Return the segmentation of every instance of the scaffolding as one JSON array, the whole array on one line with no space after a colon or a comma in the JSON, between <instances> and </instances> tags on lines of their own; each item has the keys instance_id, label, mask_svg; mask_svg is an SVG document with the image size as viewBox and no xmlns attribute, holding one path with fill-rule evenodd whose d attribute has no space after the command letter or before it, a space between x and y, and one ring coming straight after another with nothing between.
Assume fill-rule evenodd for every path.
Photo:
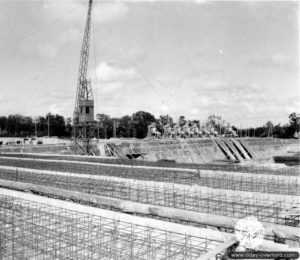
<instances>
[{"instance_id":1,"label":"scaffolding","mask_svg":"<svg viewBox=\"0 0 300 260\"><path fill-rule=\"evenodd\" d=\"M281 213L294 207L300 207L299 202L285 199L284 196L274 196L266 194L263 196L258 196L235 193L217 192L212 190L206 191L199 189L192 189L187 186L178 187L178 185L166 184L128 180L119 178L101 178L101 176L60 173L46 174L42 171L26 169L10 169L0 169L0 179L29 183L33 184L96 195L121 199L135 202L175 208L232 217L241 218L248 216L255 216L258 220L276 224L298 226L300 221L299 216L292 220L285 217Z\"/></svg>"},{"instance_id":2,"label":"scaffolding","mask_svg":"<svg viewBox=\"0 0 300 260\"><path fill-rule=\"evenodd\" d=\"M89 213L85 213L76 209L76 204L73 205L74 210L64 208L63 203L59 203L60 207L14 197L9 195L0 194L0 259L28 260L33 259L37 260L41 259L58 260L75 259L80 260L105 259L109 260L114 259L143 259L147 260L158 259L196 259L224 242L221 240L209 239L205 236L187 234L154 228L150 226L135 224Z\"/></svg>"}]
</instances>

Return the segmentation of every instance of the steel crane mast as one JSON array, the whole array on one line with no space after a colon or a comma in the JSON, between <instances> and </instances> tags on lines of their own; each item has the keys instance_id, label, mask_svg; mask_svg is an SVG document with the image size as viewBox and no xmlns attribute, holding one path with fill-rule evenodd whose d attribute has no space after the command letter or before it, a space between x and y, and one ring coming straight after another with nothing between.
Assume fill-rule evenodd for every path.
<instances>
[{"instance_id":1,"label":"steel crane mast","mask_svg":"<svg viewBox=\"0 0 300 260\"><path fill-rule=\"evenodd\" d=\"M80 56L80 62L79 66L78 79L75 106L74 117L78 119L79 121L79 106L80 100L93 100L93 95L91 86L89 80L87 80L87 75L89 56L90 33L91 23L92 1L93 0L89 0L89 4L87 17L84 34L83 39Z\"/></svg>"},{"instance_id":2,"label":"steel crane mast","mask_svg":"<svg viewBox=\"0 0 300 260\"><path fill-rule=\"evenodd\" d=\"M91 85L91 81L87 79L87 75L89 56L90 34L91 27L91 23L92 5L93 1L89 0L89 3L87 17L81 50L80 57L80 62L79 67L77 88L76 92L75 105L73 117L74 151L75 153L86 154L92 154L91 145L91 138L94 137L94 133L96 128L96 123L94 119L94 99Z\"/></svg>"}]
</instances>

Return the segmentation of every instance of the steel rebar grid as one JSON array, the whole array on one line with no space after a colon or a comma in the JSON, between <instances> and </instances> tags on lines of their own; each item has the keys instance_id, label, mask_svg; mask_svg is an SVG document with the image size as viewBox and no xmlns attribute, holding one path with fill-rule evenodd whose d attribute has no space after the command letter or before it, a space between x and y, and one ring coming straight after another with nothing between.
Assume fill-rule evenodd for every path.
<instances>
[{"instance_id":1,"label":"steel rebar grid","mask_svg":"<svg viewBox=\"0 0 300 260\"><path fill-rule=\"evenodd\" d=\"M4 195L0 195L0 256L4 259L24 260L27 259L79 259L127 259L196 259L204 253L224 242L201 237L181 234L173 232L155 229L149 227L118 221L103 217L57 207Z\"/></svg>"},{"instance_id":2,"label":"steel rebar grid","mask_svg":"<svg viewBox=\"0 0 300 260\"><path fill-rule=\"evenodd\" d=\"M270 165L261 164L260 162L253 164L248 165L246 164L221 165L213 164L186 164L180 163L172 164L164 162L138 161L126 161L118 159L114 159L108 158L108 159L93 157L88 158L84 157L69 156L51 155L27 154L24 153L20 154L9 154L0 152L0 163L4 165L8 163L7 160L5 161L4 157L12 159L17 157L19 160L26 159L33 159L56 160L58 162L63 160L67 160L71 162L83 162L102 163L107 164L107 168L111 165L120 165L121 168L122 165L136 167L143 166L157 168L178 168L202 170L224 171L233 172L242 172L249 173L278 175L289 176L300 176L300 166L295 166L289 167L276 164Z\"/></svg>"},{"instance_id":3,"label":"steel rebar grid","mask_svg":"<svg viewBox=\"0 0 300 260\"><path fill-rule=\"evenodd\" d=\"M20 167L42 169L47 169L55 171L69 172L111 176L134 179L167 182L172 182L190 185L197 184L201 186L205 186L215 188L267 193L291 195L300 195L299 179L295 176L289 176L254 174L241 174L233 172L221 171L195 170L192 172L188 171L166 170L151 168L147 168L143 169L139 168L121 167L112 167L100 165L95 165L77 164L65 162L32 161L12 160L8 160L2 163L0 159L1 164ZM284 182L282 179L284 177Z\"/></svg>"},{"instance_id":4,"label":"steel rebar grid","mask_svg":"<svg viewBox=\"0 0 300 260\"><path fill-rule=\"evenodd\" d=\"M277 224L299 226L299 216L292 221L279 214L283 211L297 205L297 204L285 201L282 199L277 199L266 196L262 198L248 197L237 195L223 193L219 194L215 192L203 192L200 190L181 189L170 186L159 185L155 183L143 184L136 182L121 180L99 180L92 178L81 178L67 175L63 176L47 174L24 172L20 169L16 171L0 169L0 178L8 180L24 182L29 183L63 189L110 197L137 202L189 210L219 215L242 218L249 216L254 216L261 221Z\"/></svg>"}]
</instances>

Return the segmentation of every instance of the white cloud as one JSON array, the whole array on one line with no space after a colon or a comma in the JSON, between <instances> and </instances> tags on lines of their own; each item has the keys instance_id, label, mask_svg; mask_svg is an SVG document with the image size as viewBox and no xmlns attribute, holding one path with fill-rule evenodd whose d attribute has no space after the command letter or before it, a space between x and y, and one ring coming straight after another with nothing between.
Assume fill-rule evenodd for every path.
<instances>
[{"instance_id":1,"label":"white cloud","mask_svg":"<svg viewBox=\"0 0 300 260\"><path fill-rule=\"evenodd\" d=\"M192 88L188 81L185 82L184 88L171 86L174 97L170 97L167 90L163 88L160 90L163 97L168 99L168 102L162 102L152 90L145 86L144 82L138 79L130 82L130 89L128 89L126 84L122 85L121 81L103 82L99 84L98 94L99 94L100 111L116 116L131 114L139 110L144 110L153 114L157 117L163 114L169 114L176 121L180 115L184 115L189 121L194 119L204 121L211 114L221 115L226 120L237 127L259 126L264 124L269 120L275 123L281 121L284 123L288 121L287 117L289 113L296 111L296 104L294 98L290 102L285 99L276 99L276 93L269 93L268 89L264 88L258 84L232 84L228 82L215 80L200 84L195 84L216 88L208 94L200 88L202 87ZM235 89L235 98L231 95ZM290 103L290 107L286 106Z\"/></svg>"},{"instance_id":2,"label":"white cloud","mask_svg":"<svg viewBox=\"0 0 300 260\"><path fill-rule=\"evenodd\" d=\"M71 109L72 111L73 107L70 102L66 103L58 103L60 104L54 103L49 106L49 109L50 113L55 114L66 115L70 115L71 113Z\"/></svg>"},{"instance_id":3,"label":"white cloud","mask_svg":"<svg viewBox=\"0 0 300 260\"><path fill-rule=\"evenodd\" d=\"M50 1L44 1L44 3L41 10L48 16L51 18L56 18L60 19L64 21L72 21L76 20L76 21L81 17L84 10L87 10L87 5L85 6L80 3L81 2L77 2L65 1L67 2L59 1L52 1L48 0Z\"/></svg>"},{"instance_id":4,"label":"white cloud","mask_svg":"<svg viewBox=\"0 0 300 260\"><path fill-rule=\"evenodd\" d=\"M300 101L298 100L294 100L293 102L289 102L289 103L286 107L285 105L284 111L288 114L295 112L299 112L300 110Z\"/></svg>"},{"instance_id":5,"label":"white cloud","mask_svg":"<svg viewBox=\"0 0 300 260\"><path fill-rule=\"evenodd\" d=\"M32 38L29 39L18 46L18 49L23 56L27 57L36 58L40 58L45 59L43 58L51 59L56 56L57 56L59 52L66 49L67 44L72 41L82 40L83 31L81 33L77 27L73 27L66 30L64 30L58 33L53 37L50 36L39 41L36 41L36 39Z\"/></svg>"},{"instance_id":6,"label":"white cloud","mask_svg":"<svg viewBox=\"0 0 300 260\"><path fill-rule=\"evenodd\" d=\"M199 98L199 102L200 106L205 107L211 107L212 101L210 97L208 96L202 96Z\"/></svg>"},{"instance_id":7,"label":"white cloud","mask_svg":"<svg viewBox=\"0 0 300 260\"><path fill-rule=\"evenodd\" d=\"M191 110L191 114L197 116L200 114L200 109L198 108L192 108Z\"/></svg>"},{"instance_id":8,"label":"white cloud","mask_svg":"<svg viewBox=\"0 0 300 260\"><path fill-rule=\"evenodd\" d=\"M97 67L96 72L98 79L103 82L108 82L124 80L128 80L134 78L136 74L136 70L133 68L119 68L109 64L107 62L103 62Z\"/></svg>"},{"instance_id":9,"label":"white cloud","mask_svg":"<svg viewBox=\"0 0 300 260\"><path fill-rule=\"evenodd\" d=\"M1 93L0 95L0 101L3 101L4 99L4 97Z\"/></svg>"},{"instance_id":10,"label":"white cloud","mask_svg":"<svg viewBox=\"0 0 300 260\"><path fill-rule=\"evenodd\" d=\"M164 114L166 113L170 113L171 110L170 107L166 104L165 103L161 105L159 109L160 112Z\"/></svg>"},{"instance_id":11,"label":"white cloud","mask_svg":"<svg viewBox=\"0 0 300 260\"><path fill-rule=\"evenodd\" d=\"M61 110L58 106L57 104L51 104L49 107L49 109L50 113L55 114L59 114Z\"/></svg>"},{"instance_id":12,"label":"white cloud","mask_svg":"<svg viewBox=\"0 0 300 260\"><path fill-rule=\"evenodd\" d=\"M280 65L288 64L290 62L290 58L285 54L281 52L278 52L272 55L272 61L277 64Z\"/></svg>"},{"instance_id":13,"label":"white cloud","mask_svg":"<svg viewBox=\"0 0 300 260\"><path fill-rule=\"evenodd\" d=\"M270 93L270 91L259 84L255 83L249 84L244 83L238 84L233 84L225 81L215 80L211 80L200 84L192 81L192 85L196 85L198 88L192 88L190 82L186 81L184 85L185 87L182 91L176 92L176 96L174 100L174 104L180 104L180 108L172 113L170 114L174 117L179 115L179 113L186 116L186 118L192 119L205 120L209 114L214 114L221 115L223 118L233 124L241 124L238 122L246 122L248 126L257 126L261 125L270 119L275 122L288 113L284 112L288 102L284 98L277 99L276 97L277 93L274 91ZM290 111L295 111L296 104L289 102L292 106L287 109ZM188 90L189 88L190 96L185 96L184 91Z\"/></svg>"},{"instance_id":14,"label":"white cloud","mask_svg":"<svg viewBox=\"0 0 300 260\"><path fill-rule=\"evenodd\" d=\"M111 82L107 83L103 83L105 84L98 83L97 86L98 90L102 93L100 94L106 94L114 92L122 88L123 86L124 85L120 82Z\"/></svg>"},{"instance_id":15,"label":"white cloud","mask_svg":"<svg viewBox=\"0 0 300 260\"><path fill-rule=\"evenodd\" d=\"M207 89L215 90L226 89L227 86L228 88L228 83L223 81L213 80L206 82L204 86L204 88L209 88Z\"/></svg>"},{"instance_id":16,"label":"white cloud","mask_svg":"<svg viewBox=\"0 0 300 260\"><path fill-rule=\"evenodd\" d=\"M42 45L36 46L36 50L37 54L40 54L38 55L44 58L51 58L57 55L57 52L58 50L56 46L48 44L44 44L46 45Z\"/></svg>"},{"instance_id":17,"label":"white cloud","mask_svg":"<svg viewBox=\"0 0 300 260\"><path fill-rule=\"evenodd\" d=\"M249 61L249 65L253 66L251 67L266 68L277 68L281 69L284 68L289 70L293 69L295 65L293 62L292 57L290 57L284 53L282 52L277 52L273 54L272 55L260 58L253 59Z\"/></svg>"},{"instance_id":18,"label":"white cloud","mask_svg":"<svg viewBox=\"0 0 300 260\"><path fill-rule=\"evenodd\" d=\"M54 17L62 20L68 22L77 22L80 20L85 20L86 18L88 7L88 1L64 1L66 2L60 1L45 1L42 7L42 11L52 18ZM124 16L128 11L128 7L123 2L114 2L106 3L94 2L92 10L92 17L94 21L100 23L109 22Z\"/></svg>"},{"instance_id":19,"label":"white cloud","mask_svg":"<svg viewBox=\"0 0 300 260\"><path fill-rule=\"evenodd\" d=\"M47 41L36 43L36 39L30 39L20 45L19 49L25 57L51 58L55 57L60 50L69 42L74 41L82 41L83 29L85 25L86 15L87 15L88 1L85 2L81 1L54 1L46 0L41 6L40 12L47 21L55 24L62 24L62 31L56 35L53 39ZM128 12L128 8L124 3L120 2L103 3L95 2L92 11L92 18L93 20L92 25L99 23L104 23L112 21L124 16ZM139 49L134 51L140 51Z\"/></svg>"},{"instance_id":20,"label":"white cloud","mask_svg":"<svg viewBox=\"0 0 300 260\"><path fill-rule=\"evenodd\" d=\"M93 18L94 18L96 22L104 23L105 22L109 22L120 18L124 16L128 12L128 8L124 3L120 2L115 2L111 3L100 3L95 6L95 8Z\"/></svg>"},{"instance_id":21,"label":"white cloud","mask_svg":"<svg viewBox=\"0 0 300 260\"><path fill-rule=\"evenodd\" d=\"M196 3L199 4L209 3L211 1L207 0L195 0Z\"/></svg>"}]
</instances>

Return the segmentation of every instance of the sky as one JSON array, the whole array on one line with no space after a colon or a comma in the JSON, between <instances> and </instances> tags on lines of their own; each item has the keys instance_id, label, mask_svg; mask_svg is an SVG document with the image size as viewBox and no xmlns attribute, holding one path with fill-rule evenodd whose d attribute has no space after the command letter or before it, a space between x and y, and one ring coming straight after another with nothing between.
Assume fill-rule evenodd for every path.
<instances>
[{"instance_id":1,"label":"sky","mask_svg":"<svg viewBox=\"0 0 300 260\"><path fill-rule=\"evenodd\" d=\"M191 1L95 1L92 12L92 24L88 75L92 82L95 100L95 113L104 113L114 117L129 115L141 110L149 112L157 116L167 113L176 120L183 114L187 119L204 121L211 114L219 115L227 121L238 127L260 126L270 120L274 123L287 124L289 113L300 112L299 67L299 5L297 1L209 1L205 0ZM81 47L87 11L88 0L50 0L30 1L0 0L0 114L5 115L18 113L32 116L44 115L49 112L71 117L74 109Z\"/></svg>"}]
</instances>

